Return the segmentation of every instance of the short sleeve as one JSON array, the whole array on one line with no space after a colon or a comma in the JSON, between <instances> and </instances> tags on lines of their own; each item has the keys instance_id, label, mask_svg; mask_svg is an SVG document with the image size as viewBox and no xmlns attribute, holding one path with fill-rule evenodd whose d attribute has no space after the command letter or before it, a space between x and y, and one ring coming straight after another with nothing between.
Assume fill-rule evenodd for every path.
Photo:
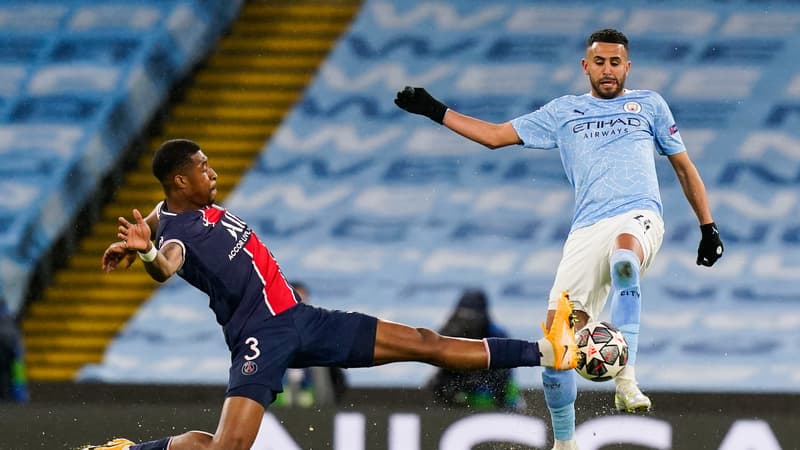
<instances>
[{"instance_id":1,"label":"short sleeve","mask_svg":"<svg viewBox=\"0 0 800 450\"><path fill-rule=\"evenodd\" d=\"M166 212L163 207L163 202L159 203L157 211L159 219L159 224L156 233L156 246L160 249L169 243L175 243L180 246L185 258L186 250L186 243L192 239L193 231L193 222L186 223L186 216L179 217L173 213Z\"/></svg>"},{"instance_id":2,"label":"short sleeve","mask_svg":"<svg viewBox=\"0 0 800 450\"><path fill-rule=\"evenodd\" d=\"M664 99L658 93L653 93L654 97L654 130L658 152L663 155L671 155L680 153L686 150L685 146L682 140L677 124L669 107Z\"/></svg>"},{"instance_id":3,"label":"short sleeve","mask_svg":"<svg viewBox=\"0 0 800 450\"><path fill-rule=\"evenodd\" d=\"M523 143L524 147L530 148L547 149L552 149L557 147L557 119L554 101L551 101L537 110L511 120L511 123Z\"/></svg>"}]
</instances>

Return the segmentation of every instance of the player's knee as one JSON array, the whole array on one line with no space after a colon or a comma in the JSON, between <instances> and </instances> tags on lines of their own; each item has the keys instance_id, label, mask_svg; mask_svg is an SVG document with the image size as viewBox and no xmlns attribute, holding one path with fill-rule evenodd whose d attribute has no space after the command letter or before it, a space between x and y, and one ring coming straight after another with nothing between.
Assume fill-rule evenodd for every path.
<instances>
[{"instance_id":1,"label":"player's knee","mask_svg":"<svg viewBox=\"0 0 800 450\"><path fill-rule=\"evenodd\" d=\"M638 277L637 268L631 261L625 260L618 261L613 264L611 272L611 276L613 285L622 288L627 288L638 283Z\"/></svg>"},{"instance_id":2,"label":"player's knee","mask_svg":"<svg viewBox=\"0 0 800 450\"><path fill-rule=\"evenodd\" d=\"M617 289L627 289L639 284L639 262L638 258L633 252L624 250L617 250L611 257L610 263L611 263L610 272L612 283Z\"/></svg>"},{"instance_id":3,"label":"player's knee","mask_svg":"<svg viewBox=\"0 0 800 450\"><path fill-rule=\"evenodd\" d=\"M439 353L444 341L441 335L435 331L427 328L418 327L416 330L420 338L418 348L419 353L422 358L429 360L433 359Z\"/></svg>"},{"instance_id":4,"label":"player's knee","mask_svg":"<svg viewBox=\"0 0 800 450\"><path fill-rule=\"evenodd\" d=\"M625 281L632 279L634 267L631 261L624 260L622 261L618 261L614 264L612 272L612 277L618 280Z\"/></svg>"},{"instance_id":5,"label":"player's knee","mask_svg":"<svg viewBox=\"0 0 800 450\"><path fill-rule=\"evenodd\" d=\"M423 346L432 346L437 344L441 341L442 337L440 334L435 331L428 328L421 327L417 327L416 330L420 337L421 342Z\"/></svg>"},{"instance_id":6,"label":"player's knee","mask_svg":"<svg viewBox=\"0 0 800 450\"><path fill-rule=\"evenodd\" d=\"M252 440L247 440L242 437L231 436L221 440L216 441L212 444L204 448L208 450L250 450L252 445Z\"/></svg>"},{"instance_id":7,"label":"player's knee","mask_svg":"<svg viewBox=\"0 0 800 450\"><path fill-rule=\"evenodd\" d=\"M254 439L250 434L241 432L236 429L232 430L228 430L223 434L209 435L205 437L195 433L192 448L208 450L250 450Z\"/></svg>"},{"instance_id":8,"label":"player's knee","mask_svg":"<svg viewBox=\"0 0 800 450\"><path fill-rule=\"evenodd\" d=\"M208 450L223 448L224 443L218 442L214 443L214 435L203 431L193 430L180 435L172 437L170 443L170 447L192 448Z\"/></svg>"}]
</instances>

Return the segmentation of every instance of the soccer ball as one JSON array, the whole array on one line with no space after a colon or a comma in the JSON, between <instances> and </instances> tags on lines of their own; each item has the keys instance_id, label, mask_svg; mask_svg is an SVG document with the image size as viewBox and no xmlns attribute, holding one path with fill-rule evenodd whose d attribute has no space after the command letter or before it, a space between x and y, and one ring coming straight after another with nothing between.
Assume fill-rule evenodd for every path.
<instances>
[{"instance_id":1,"label":"soccer ball","mask_svg":"<svg viewBox=\"0 0 800 450\"><path fill-rule=\"evenodd\" d=\"M624 368L628 360L628 347L621 332L608 322L591 322L576 333L576 340L578 351L578 362L576 370L581 376L589 380L599 382L612 379Z\"/></svg>"}]
</instances>

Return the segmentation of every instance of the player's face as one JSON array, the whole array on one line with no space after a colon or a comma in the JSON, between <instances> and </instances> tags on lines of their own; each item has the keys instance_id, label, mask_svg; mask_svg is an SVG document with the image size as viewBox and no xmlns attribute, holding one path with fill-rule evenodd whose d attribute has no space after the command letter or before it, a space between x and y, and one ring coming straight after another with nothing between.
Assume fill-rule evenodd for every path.
<instances>
[{"instance_id":1,"label":"player's face","mask_svg":"<svg viewBox=\"0 0 800 450\"><path fill-rule=\"evenodd\" d=\"M627 51L622 44L600 42L596 42L586 49L586 56L581 62L585 73L589 78L592 95L599 98L610 99L621 95L630 66Z\"/></svg>"},{"instance_id":2,"label":"player's face","mask_svg":"<svg viewBox=\"0 0 800 450\"><path fill-rule=\"evenodd\" d=\"M213 203L216 197L217 191L216 185L217 173L210 167L207 156L201 151L197 151L192 157L191 167L187 175L189 182L190 190L190 194L192 202L199 206L205 206Z\"/></svg>"}]
</instances>

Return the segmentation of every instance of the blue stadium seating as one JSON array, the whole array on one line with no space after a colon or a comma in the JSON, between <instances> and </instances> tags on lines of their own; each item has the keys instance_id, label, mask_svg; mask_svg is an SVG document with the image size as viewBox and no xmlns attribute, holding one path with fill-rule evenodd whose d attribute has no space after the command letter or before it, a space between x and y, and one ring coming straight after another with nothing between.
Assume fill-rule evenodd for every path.
<instances>
[{"instance_id":1,"label":"blue stadium seating","mask_svg":"<svg viewBox=\"0 0 800 450\"><path fill-rule=\"evenodd\" d=\"M442 324L463 287L479 285L489 291L496 320L518 337L535 337L572 213L572 195L555 152L513 149L490 152L449 133L426 119L400 112L391 101L403 85L421 85L458 110L492 121L504 121L531 110L561 94L586 92L586 81L579 65L585 37L595 29L610 26L625 30L631 39L632 70L627 86L659 90L672 106L690 153L705 179L726 246L726 256L711 270L694 265L700 231L666 158L658 158L667 227L663 250L643 282L644 313L638 374L648 390L797 392L800 388L800 364L790 356L800 338L800 190L800 9L791 2L701 2L680 0L632 6L625 2L568 1L558 5L543 1L430 2L399 0L369 0L345 37L338 44L303 97L226 204L248 221L277 257L288 277L306 280L316 302L327 307L358 310L399 321L436 328ZM175 279L153 296L110 348L102 365L84 368L82 380L225 383L228 355L203 295ZM418 386L432 371L413 363L350 371L355 385ZM540 386L537 370L519 370L523 386Z\"/></svg>"},{"instance_id":2,"label":"blue stadium seating","mask_svg":"<svg viewBox=\"0 0 800 450\"><path fill-rule=\"evenodd\" d=\"M237 12L242 0L162 0L93 2L88 0L50 1L0 0L0 183L0 293L14 312L19 309L37 263L73 221L79 209L117 162L123 151L140 132L166 98L170 88L205 54Z\"/></svg>"}]
</instances>

